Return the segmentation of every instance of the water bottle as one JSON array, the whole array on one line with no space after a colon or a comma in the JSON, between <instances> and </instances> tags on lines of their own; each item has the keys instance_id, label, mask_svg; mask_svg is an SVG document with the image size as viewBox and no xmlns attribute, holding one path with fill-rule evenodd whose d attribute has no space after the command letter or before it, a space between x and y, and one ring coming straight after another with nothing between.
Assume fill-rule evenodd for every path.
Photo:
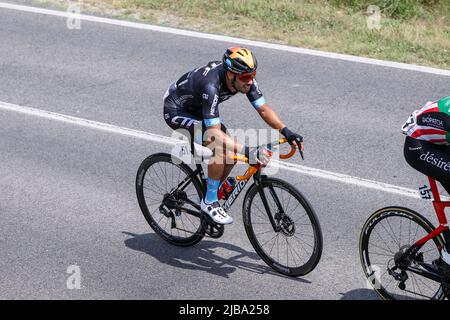
<instances>
[{"instance_id":1,"label":"water bottle","mask_svg":"<svg viewBox=\"0 0 450 320\"><path fill-rule=\"evenodd\" d=\"M236 179L233 177L227 177L225 181L223 182L219 188L218 193L218 199L221 200L227 200L229 196L233 190L236 184Z\"/></svg>"}]
</instances>

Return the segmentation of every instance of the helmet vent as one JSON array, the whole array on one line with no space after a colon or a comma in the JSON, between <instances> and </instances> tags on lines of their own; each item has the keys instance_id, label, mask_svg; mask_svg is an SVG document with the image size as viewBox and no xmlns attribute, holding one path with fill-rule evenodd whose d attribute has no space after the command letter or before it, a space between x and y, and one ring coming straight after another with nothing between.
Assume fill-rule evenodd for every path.
<instances>
[{"instance_id":1,"label":"helmet vent","mask_svg":"<svg viewBox=\"0 0 450 320\"><path fill-rule=\"evenodd\" d=\"M239 47L231 47L233 48L228 48L222 59L226 69L231 72L239 74L243 73L247 73L255 71L257 67L257 62L251 51L245 48Z\"/></svg>"}]
</instances>

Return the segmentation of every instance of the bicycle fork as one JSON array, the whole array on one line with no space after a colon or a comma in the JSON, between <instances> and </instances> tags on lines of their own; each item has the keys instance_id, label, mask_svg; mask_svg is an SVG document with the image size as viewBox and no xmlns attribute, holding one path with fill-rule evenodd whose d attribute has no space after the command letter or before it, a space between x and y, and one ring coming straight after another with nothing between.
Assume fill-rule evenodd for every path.
<instances>
[{"instance_id":1,"label":"bicycle fork","mask_svg":"<svg viewBox=\"0 0 450 320\"><path fill-rule=\"evenodd\" d=\"M284 215L284 211L282 207L281 203L276 193L273 188L274 187L269 187L270 193L274 201L277 206L278 210L274 217L271 213L270 207L262 186L262 182L266 176L262 174L258 171L254 176L255 183L256 185L262 201L270 222L273 228L274 232L278 233L283 229L279 223ZM277 220L279 221L275 221L275 217Z\"/></svg>"}]
</instances>

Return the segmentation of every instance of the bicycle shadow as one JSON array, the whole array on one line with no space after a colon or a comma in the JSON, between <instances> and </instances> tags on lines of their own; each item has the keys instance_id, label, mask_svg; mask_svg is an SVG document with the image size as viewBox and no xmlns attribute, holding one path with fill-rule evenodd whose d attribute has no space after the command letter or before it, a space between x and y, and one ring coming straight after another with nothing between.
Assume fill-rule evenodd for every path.
<instances>
[{"instance_id":1,"label":"bicycle shadow","mask_svg":"<svg viewBox=\"0 0 450 320\"><path fill-rule=\"evenodd\" d=\"M300 278L293 278L277 273L267 266L255 252L250 252L231 244L208 240L204 239L192 247L179 247L169 244L154 233L143 234L141 235L123 231L122 233L132 237L124 241L126 247L138 251L143 252L157 259L162 263L179 268L194 270L201 270L219 276L226 278L238 269L252 272L260 274L269 274L304 283L311 283L310 281ZM234 254L230 257L224 258L214 252L217 249L225 249ZM243 260L251 259L259 262L259 264Z\"/></svg>"},{"instance_id":2,"label":"bicycle shadow","mask_svg":"<svg viewBox=\"0 0 450 320\"><path fill-rule=\"evenodd\" d=\"M357 289L344 293L340 293L341 297L340 300L381 300L380 296L373 290L369 289Z\"/></svg>"}]
</instances>

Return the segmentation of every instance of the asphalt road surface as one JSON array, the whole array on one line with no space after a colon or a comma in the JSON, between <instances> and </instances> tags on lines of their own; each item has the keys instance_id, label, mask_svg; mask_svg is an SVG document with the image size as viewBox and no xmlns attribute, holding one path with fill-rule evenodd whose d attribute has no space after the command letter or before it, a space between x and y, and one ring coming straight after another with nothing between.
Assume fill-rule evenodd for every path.
<instances>
[{"instance_id":1,"label":"asphalt road surface","mask_svg":"<svg viewBox=\"0 0 450 320\"><path fill-rule=\"evenodd\" d=\"M378 299L377 295L367 288L358 257L358 240L361 227L369 214L381 207L394 204L413 208L436 222L429 202L389 192L281 169L278 176L296 185L311 202L320 220L324 237L323 256L317 268L306 277L293 279L276 274L256 254L246 236L241 217L242 197L230 211L235 220L220 239L204 239L192 248L174 247L160 239L146 223L137 204L134 187L135 175L141 161L152 153L170 151L171 145L0 109L0 275L1 299L315 299ZM82 21L80 30L68 30L65 18L0 8L0 101L13 104L166 136L171 136L171 130L162 119L162 97L168 85L186 71L221 57L225 48L235 44L171 34ZM254 48L259 62L258 81L269 104L291 128L305 136L305 161L296 156L291 163L412 189L424 184L426 179L407 165L402 152L404 138L399 129L411 112L423 102L449 95L450 77L261 48ZM220 106L222 120L230 128L266 128L243 94L227 101ZM68 289L72 266L81 272L80 289Z\"/></svg>"}]
</instances>

